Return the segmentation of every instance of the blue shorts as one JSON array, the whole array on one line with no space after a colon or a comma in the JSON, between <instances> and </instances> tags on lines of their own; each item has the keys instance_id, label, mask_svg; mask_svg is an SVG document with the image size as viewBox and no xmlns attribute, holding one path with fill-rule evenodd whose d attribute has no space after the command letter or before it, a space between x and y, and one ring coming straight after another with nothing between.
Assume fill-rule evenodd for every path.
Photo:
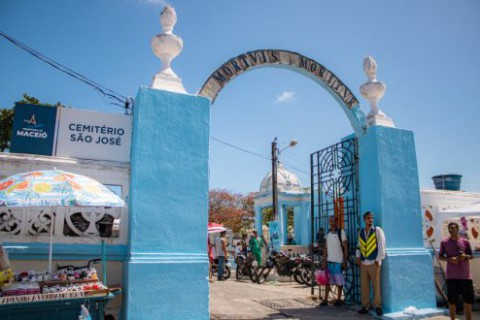
<instances>
[{"instance_id":1,"label":"blue shorts","mask_svg":"<svg viewBox=\"0 0 480 320\"><path fill-rule=\"evenodd\" d=\"M342 269L342 263L330 262L328 262L327 266L329 273L329 284L331 285L344 286L345 284L345 280L344 275Z\"/></svg>"}]
</instances>

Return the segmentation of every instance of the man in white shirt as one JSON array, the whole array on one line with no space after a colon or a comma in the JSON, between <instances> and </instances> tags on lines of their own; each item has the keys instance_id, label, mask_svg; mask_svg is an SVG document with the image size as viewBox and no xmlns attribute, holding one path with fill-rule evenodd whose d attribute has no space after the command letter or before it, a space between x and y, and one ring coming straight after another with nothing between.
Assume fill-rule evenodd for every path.
<instances>
[{"instance_id":1,"label":"man in white shirt","mask_svg":"<svg viewBox=\"0 0 480 320\"><path fill-rule=\"evenodd\" d=\"M226 231L221 231L219 239L218 237L215 244L216 248L216 253L218 260L218 269L217 267L218 275L217 280L219 281L223 281L223 274L224 270L225 262L228 258L228 254L226 246L227 245L226 236Z\"/></svg>"},{"instance_id":2,"label":"man in white shirt","mask_svg":"<svg viewBox=\"0 0 480 320\"><path fill-rule=\"evenodd\" d=\"M370 300L370 282L372 282L374 293L374 302L376 314L379 316L383 315L380 287L381 267L382 260L385 258L385 253L386 243L383 230L379 227L373 224L374 212L366 211L363 216L365 224L365 228L362 228L359 233L358 243L358 247L356 251L356 263L360 266L361 282L361 297L362 309L358 311L361 314L365 314L369 312L372 307Z\"/></svg>"},{"instance_id":3,"label":"man in white shirt","mask_svg":"<svg viewBox=\"0 0 480 320\"><path fill-rule=\"evenodd\" d=\"M343 287L345 284L345 278L343 272L345 270L348 257L348 247L346 234L344 230L337 227L337 219L333 216L329 216L329 222L330 228L325 238L326 245L324 251L323 269L328 268L329 274L329 282L325 288L325 295L323 300L320 304L320 306L328 306L328 297L331 285L337 285L337 299L334 303L335 306L341 306L341 298Z\"/></svg>"}]
</instances>

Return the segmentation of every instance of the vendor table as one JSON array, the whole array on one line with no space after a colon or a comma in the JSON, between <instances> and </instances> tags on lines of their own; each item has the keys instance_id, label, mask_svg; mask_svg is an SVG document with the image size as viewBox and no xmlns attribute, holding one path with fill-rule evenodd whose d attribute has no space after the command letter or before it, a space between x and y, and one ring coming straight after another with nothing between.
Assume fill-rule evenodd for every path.
<instances>
[{"instance_id":1,"label":"vendor table","mask_svg":"<svg viewBox=\"0 0 480 320\"><path fill-rule=\"evenodd\" d=\"M82 304L86 306L93 320L103 320L103 311L106 304L109 301L114 297L114 294L110 293L100 296L93 296L78 298L37 301L0 304L0 320L21 320L28 319L41 320L64 319L78 319Z\"/></svg>"}]
</instances>

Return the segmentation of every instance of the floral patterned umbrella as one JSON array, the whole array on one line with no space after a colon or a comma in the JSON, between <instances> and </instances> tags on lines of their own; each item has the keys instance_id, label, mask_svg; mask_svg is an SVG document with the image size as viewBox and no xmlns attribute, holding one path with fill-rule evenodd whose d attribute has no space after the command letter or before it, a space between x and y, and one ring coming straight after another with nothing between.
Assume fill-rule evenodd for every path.
<instances>
[{"instance_id":1,"label":"floral patterned umbrella","mask_svg":"<svg viewBox=\"0 0 480 320\"><path fill-rule=\"evenodd\" d=\"M84 176L55 169L53 170L47 170L16 174L0 181L0 206L18 207L53 206L51 207L77 206L100 207L121 207L125 206L124 201L102 184L95 180Z\"/></svg>"}]
</instances>

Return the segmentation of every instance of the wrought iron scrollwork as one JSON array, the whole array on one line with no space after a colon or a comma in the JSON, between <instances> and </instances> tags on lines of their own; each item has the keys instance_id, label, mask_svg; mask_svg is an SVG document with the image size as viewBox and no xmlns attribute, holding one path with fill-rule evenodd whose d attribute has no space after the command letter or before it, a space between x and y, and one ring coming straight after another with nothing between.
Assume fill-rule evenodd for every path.
<instances>
[{"instance_id":1,"label":"wrought iron scrollwork","mask_svg":"<svg viewBox=\"0 0 480 320\"><path fill-rule=\"evenodd\" d=\"M313 235L318 235L322 229L326 232L329 230L328 217L334 215L337 217L337 221L347 234L349 254L347 268L345 271L346 283L344 290L345 300L351 302L358 302L360 299L360 292L359 269L356 265L354 255L357 242L357 238L359 217L357 195L358 190L357 177L357 166L358 158L356 145L357 143L356 139L348 139L311 154L311 181L313 226L312 227Z\"/></svg>"}]
</instances>

